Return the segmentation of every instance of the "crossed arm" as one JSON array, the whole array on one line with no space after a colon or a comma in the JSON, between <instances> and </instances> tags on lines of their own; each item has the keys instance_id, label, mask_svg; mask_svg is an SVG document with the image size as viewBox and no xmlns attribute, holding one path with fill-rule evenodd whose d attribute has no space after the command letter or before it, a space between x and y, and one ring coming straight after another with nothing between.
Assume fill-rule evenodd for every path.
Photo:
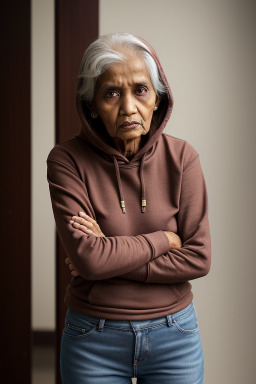
<instances>
[{"instance_id":1,"label":"crossed arm","mask_svg":"<svg viewBox=\"0 0 256 384\"><path fill-rule=\"evenodd\" d=\"M70 156L58 148L58 153L53 152L48 158L48 178L57 228L68 257L67 261L74 276L78 274L88 280L102 280L118 276L123 278L150 283L163 284L178 283L198 278L207 274L210 268L211 253L208 214L207 192L198 156L193 153L186 159L186 164L183 168L179 210L176 218L180 237L173 233L160 230L156 232L133 236L104 236L96 220L94 210L89 198L85 184L70 160ZM79 212L86 212L88 216L84 214L73 215Z\"/></svg>"},{"instance_id":2,"label":"crossed arm","mask_svg":"<svg viewBox=\"0 0 256 384\"><path fill-rule=\"evenodd\" d=\"M70 222L74 228L83 232L90 235L94 235L98 237L106 237L101 230L99 224L93 219L89 216L83 212L79 212L79 216L73 216ZM170 249L176 249L181 248L182 244L179 236L173 232L168 231L164 231L164 232L168 238L170 246ZM68 257L65 260L65 262L68 266L71 272L71 275L75 277L79 276L80 274L78 270Z\"/></svg>"}]
</instances>

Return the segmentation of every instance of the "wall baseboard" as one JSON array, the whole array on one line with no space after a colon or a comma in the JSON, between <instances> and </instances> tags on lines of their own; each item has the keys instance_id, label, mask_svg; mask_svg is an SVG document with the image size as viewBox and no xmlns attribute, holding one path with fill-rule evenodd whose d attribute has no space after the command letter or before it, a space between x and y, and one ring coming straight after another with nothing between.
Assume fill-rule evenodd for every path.
<instances>
[{"instance_id":1,"label":"wall baseboard","mask_svg":"<svg viewBox=\"0 0 256 384\"><path fill-rule=\"evenodd\" d=\"M42 331L34 330L32 332L32 341L33 345L38 346L55 346L56 342L56 332L54 331L46 331L40 330Z\"/></svg>"}]
</instances>

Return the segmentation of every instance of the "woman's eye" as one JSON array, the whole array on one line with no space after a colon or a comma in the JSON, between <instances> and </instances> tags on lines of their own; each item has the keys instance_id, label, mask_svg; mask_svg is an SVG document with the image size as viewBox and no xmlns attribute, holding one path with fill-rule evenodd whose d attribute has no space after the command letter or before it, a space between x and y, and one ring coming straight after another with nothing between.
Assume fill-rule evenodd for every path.
<instances>
[{"instance_id":1,"label":"woman's eye","mask_svg":"<svg viewBox=\"0 0 256 384\"><path fill-rule=\"evenodd\" d=\"M112 98L118 96L118 93L115 91L107 91L105 94L106 97L108 98Z\"/></svg>"},{"instance_id":2,"label":"woman's eye","mask_svg":"<svg viewBox=\"0 0 256 384\"><path fill-rule=\"evenodd\" d=\"M140 95L142 95L147 92L147 88L145 87L139 87L136 89L136 93Z\"/></svg>"}]
</instances>

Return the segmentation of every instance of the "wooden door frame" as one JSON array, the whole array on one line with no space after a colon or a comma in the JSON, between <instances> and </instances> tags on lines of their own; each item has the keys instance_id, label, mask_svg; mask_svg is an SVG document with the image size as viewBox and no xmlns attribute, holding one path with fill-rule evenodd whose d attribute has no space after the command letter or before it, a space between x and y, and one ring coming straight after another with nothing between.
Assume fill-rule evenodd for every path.
<instances>
[{"instance_id":1,"label":"wooden door frame","mask_svg":"<svg viewBox=\"0 0 256 384\"><path fill-rule=\"evenodd\" d=\"M2 216L1 267L2 271L1 286L2 297L1 328L1 377L8 383L31 384L31 346L32 342L31 319L31 146L31 36L31 9L30 0L13 0L3 2L1 9L0 34L1 42L1 142L1 198Z\"/></svg>"},{"instance_id":2,"label":"wooden door frame","mask_svg":"<svg viewBox=\"0 0 256 384\"><path fill-rule=\"evenodd\" d=\"M99 11L99 0L81 0L71 1L69 0L55 0L55 76L56 82L55 86L56 120L56 143L62 142L72 137L80 131L80 122L76 110L76 102L75 97L78 72L83 53L90 43L98 37ZM70 274L68 269L64 262L65 257L65 253L58 237L57 236L56 247L56 350L56 382L61 383L59 368L59 361L61 337L66 311L66 307L64 303L65 290L70 280Z\"/></svg>"}]
</instances>

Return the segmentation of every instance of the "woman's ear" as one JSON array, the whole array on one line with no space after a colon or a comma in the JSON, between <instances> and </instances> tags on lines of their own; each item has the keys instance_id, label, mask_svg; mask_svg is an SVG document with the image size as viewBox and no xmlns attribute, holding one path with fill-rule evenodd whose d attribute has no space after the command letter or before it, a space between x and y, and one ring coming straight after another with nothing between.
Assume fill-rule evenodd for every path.
<instances>
[{"instance_id":1,"label":"woman's ear","mask_svg":"<svg viewBox=\"0 0 256 384\"><path fill-rule=\"evenodd\" d=\"M96 107L94 103L92 102L88 102L87 100L86 105L89 110L90 110L91 114L91 116L95 118L97 116L98 116Z\"/></svg>"},{"instance_id":2,"label":"woman's ear","mask_svg":"<svg viewBox=\"0 0 256 384\"><path fill-rule=\"evenodd\" d=\"M91 117L95 119L96 118L98 117L98 114L95 106L93 102L88 102L87 100L86 105L87 107L90 111Z\"/></svg>"},{"instance_id":3,"label":"woman's ear","mask_svg":"<svg viewBox=\"0 0 256 384\"><path fill-rule=\"evenodd\" d=\"M158 94L157 96L156 94L156 99L155 106L158 108L160 104L161 99Z\"/></svg>"}]
</instances>

